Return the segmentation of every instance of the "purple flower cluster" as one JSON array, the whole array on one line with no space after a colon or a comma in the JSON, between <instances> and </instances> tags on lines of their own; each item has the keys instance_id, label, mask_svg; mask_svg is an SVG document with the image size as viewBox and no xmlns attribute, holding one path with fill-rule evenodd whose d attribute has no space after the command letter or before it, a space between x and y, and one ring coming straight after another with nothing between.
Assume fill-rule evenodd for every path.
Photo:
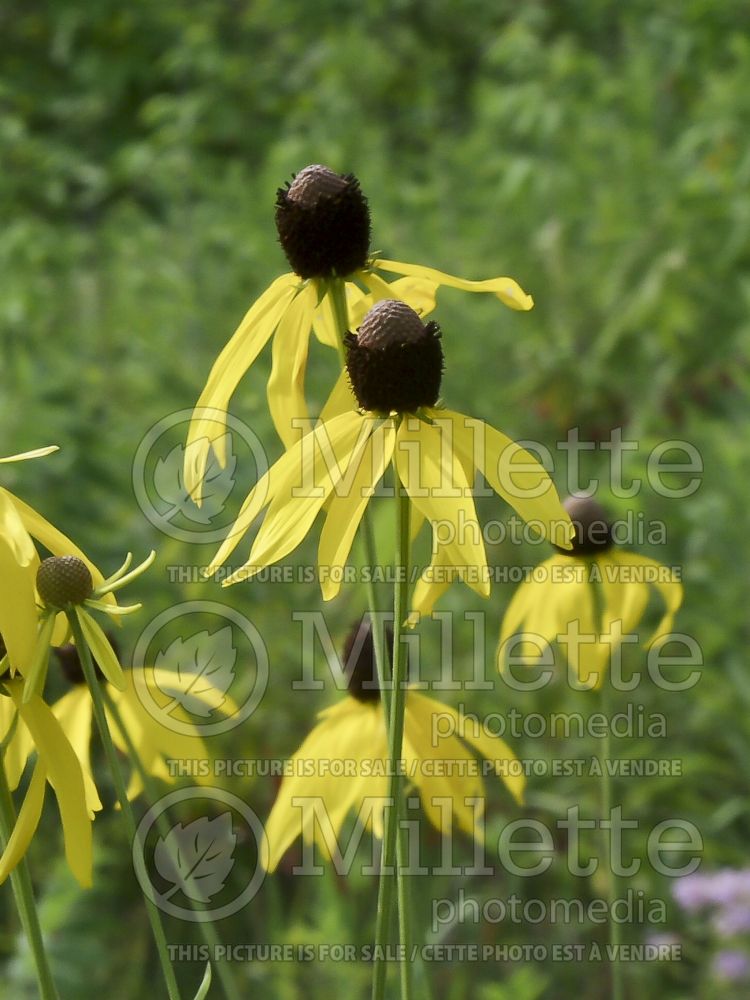
<instances>
[{"instance_id":1,"label":"purple flower cluster","mask_svg":"<svg viewBox=\"0 0 750 1000\"><path fill-rule=\"evenodd\" d=\"M750 909L750 868L746 869L722 869L714 873L694 873L680 878L673 887L673 894L678 904L687 912L695 912L710 907L730 908L746 906Z\"/></svg>"},{"instance_id":2,"label":"purple flower cluster","mask_svg":"<svg viewBox=\"0 0 750 1000\"><path fill-rule=\"evenodd\" d=\"M750 868L744 869L723 869L713 873L695 873L680 878L673 887L674 898L682 909L689 913L710 910L712 926L721 939L735 939L740 935L750 934ZM712 970L716 978L728 981L737 981L750 979L750 957L746 952L736 948L718 951L713 959Z\"/></svg>"}]
</instances>

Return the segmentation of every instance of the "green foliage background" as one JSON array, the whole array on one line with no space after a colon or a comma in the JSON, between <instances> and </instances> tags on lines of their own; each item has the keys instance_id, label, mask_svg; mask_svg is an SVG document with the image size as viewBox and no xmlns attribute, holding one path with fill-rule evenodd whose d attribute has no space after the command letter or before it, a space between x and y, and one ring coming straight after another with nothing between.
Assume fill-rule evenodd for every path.
<instances>
[{"instance_id":1,"label":"green foliage background","mask_svg":"<svg viewBox=\"0 0 750 1000\"><path fill-rule=\"evenodd\" d=\"M443 392L447 403L552 449L575 426L582 440L605 442L615 427L640 447L622 454L626 478L646 478L648 453L663 440L684 439L699 449L705 467L701 488L693 496L669 500L646 487L630 500L609 497L613 513L633 512L668 524L667 545L639 550L684 569L686 600L679 624L700 641L706 663L700 683L682 696L638 689L638 701L668 717L668 739L618 747L623 756L662 756L683 761L683 777L621 780L622 808L647 828L672 815L695 821L704 835L706 868L748 864L750 746L747 605L748 342L750 331L750 11L742 1L497 0L364 0L356 6L338 0L132 1L32 0L0 8L0 325L2 454L57 442L55 458L3 469L3 481L66 530L108 570L128 551L160 550L158 564L141 585L146 617L188 597L217 597L215 584L170 584L165 566L206 558L157 534L136 506L130 468L140 438L164 414L193 405L212 362L250 301L286 266L272 227L275 188L312 161L357 174L371 203L374 247L398 259L428 263L465 276L513 275L536 298L533 312L518 315L480 297L443 290L438 310L448 360ZM156 972L124 836L113 812L99 819L96 889L78 892L63 868L53 816L30 853L64 997L125 999L150 993ZM286 756L312 724L314 704L291 695L300 635L290 627L290 610L321 606L316 587L240 586L220 596L251 616L267 641L274 681L259 712L221 750L244 757ZM219 927L227 942L370 941L375 886L328 876L303 885L283 873L269 880L251 907ZM435 998L606 997L606 970L600 965L453 962L426 969ZM707 926L689 927L670 902L666 925L628 927L625 939L638 943L654 930L684 935L683 962L629 964L630 993L676 998L729 996L708 971L714 944ZM366 994L369 969L355 965L241 964L235 970L245 987L273 997ZM529 887L505 877L436 883L429 896L596 896L565 872L563 860ZM594 707L561 683L537 697L514 695L499 685L461 698L475 711L589 711ZM601 941L597 927L465 925L451 929L450 942ZM545 777L531 780L526 813L549 822L577 800L596 808L592 781ZM7 890L2 890L5 997L35 996ZM278 447L264 409L264 360L243 382L233 407L274 451ZM596 748L549 739L514 746L524 757L584 757ZM336 635L361 613L364 594L353 588L325 611ZM499 584L487 606L488 677L497 628L514 586ZM273 782L259 779L231 785L264 816L274 796ZM491 791L490 830L518 815L499 786ZM489 551L496 564L536 561L540 552L503 545ZM670 899L670 885L644 868L635 883L648 896ZM586 455L586 470L605 479L610 455L600 448ZM443 605L462 613L476 602L458 589ZM192 927L171 923L170 941L197 941ZM327 357L310 376L312 391L323 394ZM147 617L128 623L124 643L133 642ZM185 964L180 974L195 989L199 966ZM424 643L437 657L438 635L425 626ZM558 483L565 487L564 454L556 451ZM298 560L315 557L311 541Z\"/></svg>"}]
</instances>

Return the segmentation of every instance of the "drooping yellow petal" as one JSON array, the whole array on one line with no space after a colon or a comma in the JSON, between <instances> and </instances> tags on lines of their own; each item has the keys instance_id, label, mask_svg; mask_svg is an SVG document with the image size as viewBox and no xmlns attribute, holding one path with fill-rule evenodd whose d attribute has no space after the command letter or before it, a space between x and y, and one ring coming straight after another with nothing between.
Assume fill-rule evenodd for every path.
<instances>
[{"instance_id":1,"label":"drooping yellow petal","mask_svg":"<svg viewBox=\"0 0 750 1000\"><path fill-rule=\"evenodd\" d=\"M163 714L156 718L142 704L134 682L133 671L125 673L126 686L122 693L110 692L119 712L123 725L137 749L142 760L148 760L150 765L145 768L156 776L169 780L169 772L164 759L200 761L210 761L210 756L197 729L190 733L191 719L179 703L165 705ZM110 724L113 737L124 754L128 752L127 744L114 718ZM148 676L151 671L144 671L144 678L151 689L153 680ZM172 727L167 718L173 718L178 725ZM231 699L226 700L232 705Z\"/></svg>"},{"instance_id":2,"label":"drooping yellow petal","mask_svg":"<svg viewBox=\"0 0 750 1000\"><path fill-rule=\"evenodd\" d=\"M500 647L513 635L521 631L535 600L540 600L532 579L519 585L515 590L502 621L499 643ZM543 562L542 567L547 565Z\"/></svg>"},{"instance_id":3,"label":"drooping yellow petal","mask_svg":"<svg viewBox=\"0 0 750 1000\"><path fill-rule=\"evenodd\" d=\"M501 432L480 420L447 410L434 410L429 413L437 424L447 423L452 430L453 447L472 465L480 469L492 488L509 503L526 522L552 543L563 548L570 548L570 542L574 529L569 516L562 506L556 489L546 470L534 456Z\"/></svg>"},{"instance_id":4,"label":"drooping yellow petal","mask_svg":"<svg viewBox=\"0 0 750 1000\"><path fill-rule=\"evenodd\" d=\"M434 549L430 564L425 567L414 587L411 598L411 610L408 623L413 628L418 622L420 617L431 615L435 604L459 576L459 571L451 565L446 546L436 545Z\"/></svg>"},{"instance_id":5,"label":"drooping yellow petal","mask_svg":"<svg viewBox=\"0 0 750 1000\"><path fill-rule=\"evenodd\" d=\"M96 620L81 607L75 609L75 611L85 639L91 653L103 674L111 684L120 689L124 689L125 685L124 673L117 657L106 635Z\"/></svg>"},{"instance_id":6,"label":"drooping yellow petal","mask_svg":"<svg viewBox=\"0 0 750 1000\"><path fill-rule=\"evenodd\" d=\"M254 543L247 563L225 581L226 585L250 578L263 568L285 557L304 539L322 505L335 489L347 490L356 470L349 467L352 453L365 442L377 425L375 418L354 413L343 415L318 428L299 442L290 452L297 461L286 470L286 475L279 481L263 523Z\"/></svg>"},{"instance_id":7,"label":"drooping yellow petal","mask_svg":"<svg viewBox=\"0 0 750 1000\"><path fill-rule=\"evenodd\" d=\"M374 268L403 275L421 277L432 281L439 286L453 287L464 291L492 293L507 306L518 311L529 311L533 306L533 300L513 278L501 277L478 281L462 279L430 267L382 259L378 259L372 262Z\"/></svg>"},{"instance_id":8,"label":"drooping yellow petal","mask_svg":"<svg viewBox=\"0 0 750 1000\"><path fill-rule=\"evenodd\" d=\"M446 837L452 833L450 825L453 821L469 835L482 840L482 829L476 825L476 819L484 810L484 788L477 763L462 743L453 736L443 738L438 746L434 745L432 734L434 706L442 711L442 706L408 691L406 697L404 732L404 757L406 774L418 789L424 810L431 823ZM471 800L481 800L481 806Z\"/></svg>"},{"instance_id":9,"label":"drooping yellow petal","mask_svg":"<svg viewBox=\"0 0 750 1000\"><path fill-rule=\"evenodd\" d=\"M338 731L345 758L328 758L334 760L346 759L349 773L330 777L326 784L325 802L330 826L338 838L348 814L356 810L364 820L366 827L382 838L382 821L387 798L388 782L384 763L387 757L387 734L381 706L377 703L355 703L344 717L344 725ZM315 830L315 840L329 859L337 845L330 842L330 831L324 831L319 823ZM347 697L346 702L355 701Z\"/></svg>"},{"instance_id":10,"label":"drooping yellow petal","mask_svg":"<svg viewBox=\"0 0 750 1000\"><path fill-rule=\"evenodd\" d=\"M321 761L348 759L356 746L365 711L371 710L352 699L346 699L343 711L318 723L290 759L290 773L284 777L265 827L269 848L267 871L273 871L292 842L301 835L310 844L315 838L313 815L292 803L295 798L321 798L329 814L337 808L343 796L348 799L352 780L322 773Z\"/></svg>"},{"instance_id":11,"label":"drooping yellow petal","mask_svg":"<svg viewBox=\"0 0 750 1000\"><path fill-rule=\"evenodd\" d=\"M157 704L168 704L169 695L179 700L185 693L184 684L179 680L179 676L174 670L157 667L143 669L142 675L145 685ZM219 710L226 716L232 716L238 712L239 708L233 698L228 694L220 691L204 678L189 689L189 697L191 701L196 700L202 702L211 710ZM129 691L133 681L133 671L126 675Z\"/></svg>"},{"instance_id":12,"label":"drooping yellow petal","mask_svg":"<svg viewBox=\"0 0 750 1000\"><path fill-rule=\"evenodd\" d=\"M6 457L0 458L0 464L2 464L44 457L59 450L59 446L55 445L40 448Z\"/></svg>"},{"instance_id":13,"label":"drooping yellow petal","mask_svg":"<svg viewBox=\"0 0 750 1000\"><path fill-rule=\"evenodd\" d=\"M489 575L483 543L472 494L461 460L455 455L437 427L412 417L405 417L399 426L396 444L396 460L399 476L416 508L430 520L437 543L443 545L446 557L457 570L460 579L476 584L475 590L483 596L489 595Z\"/></svg>"},{"instance_id":14,"label":"drooping yellow petal","mask_svg":"<svg viewBox=\"0 0 750 1000\"><path fill-rule=\"evenodd\" d=\"M481 596L484 596L479 578L473 574L462 575L458 569L452 565L449 553L444 545L440 543L437 531L432 532L432 552L430 564L424 569L412 592L411 609L407 624L413 628L418 622L420 615L428 615L432 613L435 604L456 579L462 579ZM474 483L474 469L461 453L457 451L453 454L461 465L468 484ZM418 511L413 519L420 526L425 517ZM412 541L416 534L415 527L412 523Z\"/></svg>"},{"instance_id":15,"label":"drooping yellow petal","mask_svg":"<svg viewBox=\"0 0 750 1000\"><path fill-rule=\"evenodd\" d=\"M34 748L32 738L26 727L21 723L14 702L9 697L0 696L0 741L5 741L10 735L11 727L15 727L4 753L3 762L9 787L12 791L16 789L25 770L28 759Z\"/></svg>"},{"instance_id":16,"label":"drooping yellow petal","mask_svg":"<svg viewBox=\"0 0 750 1000\"><path fill-rule=\"evenodd\" d=\"M90 753L92 722L92 704L90 692L85 684L79 684L74 687L52 706L52 711L59 722L79 761L82 770L85 788L86 802L90 818L102 807L91 768Z\"/></svg>"},{"instance_id":17,"label":"drooping yellow petal","mask_svg":"<svg viewBox=\"0 0 750 1000\"><path fill-rule=\"evenodd\" d=\"M287 308L295 297L300 278L292 272L276 279L251 307L213 365L206 384L196 404L187 439L184 471L185 485L190 495L199 506L202 500L202 485L209 453L212 447L221 466L226 466L226 412L229 401L241 379L273 334Z\"/></svg>"},{"instance_id":18,"label":"drooping yellow petal","mask_svg":"<svg viewBox=\"0 0 750 1000\"><path fill-rule=\"evenodd\" d=\"M227 536L205 572L209 575L215 572L234 550L257 516L278 495L288 495L303 482L309 482L310 468L310 463L324 446L320 442L328 442L330 438L361 424L362 417L353 410L324 423L320 422L315 428L268 469L245 499L237 517Z\"/></svg>"},{"instance_id":19,"label":"drooping yellow petal","mask_svg":"<svg viewBox=\"0 0 750 1000\"><path fill-rule=\"evenodd\" d=\"M63 828L66 857L71 870L79 883L84 887L91 886L92 870L92 834L86 798L82 769L75 752L50 708L36 695L24 704L21 684L13 683L8 685L11 695L24 723L28 728L57 799Z\"/></svg>"},{"instance_id":20,"label":"drooping yellow petal","mask_svg":"<svg viewBox=\"0 0 750 1000\"><path fill-rule=\"evenodd\" d=\"M613 623L619 621L624 635L633 634L644 614L648 602L649 590L647 583L637 579L629 579L627 557L629 553L622 553L615 549L605 553L596 560L601 572L601 584L604 601L604 624L608 631ZM621 557L625 557L626 574L620 571Z\"/></svg>"},{"instance_id":21,"label":"drooping yellow petal","mask_svg":"<svg viewBox=\"0 0 750 1000\"><path fill-rule=\"evenodd\" d=\"M359 327L367 311L378 301L385 299L399 299L407 304L423 318L435 310L436 296L439 283L432 279L420 276L400 278L392 282L386 282L373 272L363 272L363 279L372 294L363 304L362 312L354 316L354 327Z\"/></svg>"},{"instance_id":22,"label":"drooping yellow petal","mask_svg":"<svg viewBox=\"0 0 750 1000\"><path fill-rule=\"evenodd\" d=\"M23 522L18 509L20 503L15 496L0 486L0 537L15 560L22 567L30 565L36 556L36 551L31 538Z\"/></svg>"},{"instance_id":23,"label":"drooping yellow petal","mask_svg":"<svg viewBox=\"0 0 750 1000\"><path fill-rule=\"evenodd\" d=\"M355 535L367 505L392 458L396 434L392 420L376 427L361 449L352 453L352 464L356 463L356 471L348 489L337 490L332 497L320 537L318 560L322 593L325 600L330 600L338 594L341 584L341 572L347 561Z\"/></svg>"},{"instance_id":24,"label":"drooping yellow petal","mask_svg":"<svg viewBox=\"0 0 750 1000\"><path fill-rule=\"evenodd\" d=\"M665 604L665 613L654 631L644 644L649 647L662 640L672 631L674 618L682 603L684 592L683 586L674 570L650 558L630 552L617 552L615 557L621 568L621 574L631 579L637 579L645 583L649 583L657 589Z\"/></svg>"},{"instance_id":25,"label":"drooping yellow petal","mask_svg":"<svg viewBox=\"0 0 750 1000\"><path fill-rule=\"evenodd\" d=\"M410 696L415 703L419 700L419 710L424 718L433 720L442 713L451 717L453 726L444 730L449 733L451 727L455 733L478 751L487 761L496 765L495 773L503 782L518 803L522 805L526 781L520 763L515 754L503 739L488 732L485 726L474 718L467 718L453 707L415 692ZM441 726L430 721L430 730L436 729L439 736Z\"/></svg>"},{"instance_id":26,"label":"drooping yellow petal","mask_svg":"<svg viewBox=\"0 0 750 1000\"><path fill-rule=\"evenodd\" d=\"M273 340L272 357L272 368L267 387L267 397L270 411L274 425L284 445L288 449L306 433L309 419L304 390L305 371L307 360L311 318L316 307L317 293L315 285L309 284L302 289L287 308L279 323Z\"/></svg>"},{"instance_id":27,"label":"drooping yellow petal","mask_svg":"<svg viewBox=\"0 0 750 1000\"><path fill-rule=\"evenodd\" d=\"M26 853L38 826L41 815L46 787L46 771L42 762L38 761L34 769L32 777L14 827L0 859L0 884L6 879Z\"/></svg>"},{"instance_id":28,"label":"drooping yellow petal","mask_svg":"<svg viewBox=\"0 0 750 1000\"><path fill-rule=\"evenodd\" d=\"M36 570L39 562L30 539L32 555L27 563L18 562L18 547L10 536L5 534L5 525L0 525L0 593L0 631L6 647L11 666L14 671L26 672L32 659L37 636L38 618L35 591ZM4 491L0 490L0 508L2 508Z\"/></svg>"}]
</instances>

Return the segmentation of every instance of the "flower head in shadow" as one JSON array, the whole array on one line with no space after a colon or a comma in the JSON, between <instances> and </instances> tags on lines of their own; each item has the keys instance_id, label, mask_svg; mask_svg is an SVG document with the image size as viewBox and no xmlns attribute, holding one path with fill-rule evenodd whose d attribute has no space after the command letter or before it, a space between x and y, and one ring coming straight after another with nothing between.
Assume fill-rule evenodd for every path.
<instances>
[{"instance_id":1,"label":"flower head in shadow","mask_svg":"<svg viewBox=\"0 0 750 1000\"><path fill-rule=\"evenodd\" d=\"M565 504L575 528L572 551L558 553L538 566L530 577L518 587L505 614L501 630L498 655L501 665L512 637L521 632L521 640L513 654L518 658L538 663L540 651L555 642L564 650L569 666L582 686L600 687L612 651L620 646L623 638L634 634L644 616L652 587L658 592L664 605L663 617L645 644L650 646L664 639L671 631L674 617L682 602L683 588L675 571L649 558L618 547L613 541L611 526L601 505L591 497L573 496L566 499Z\"/></svg>"},{"instance_id":2,"label":"flower head in shadow","mask_svg":"<svg viewBox=\"0 0 750 1000\"><path fill-rule=\"evenodd\" d=\"M316 843L329 859L338 853L338 838L348 816L354 811L375 835L382 839L388 787L388 754L386 726L375 665L371 624L366 618L351 631L344 650L343 665L348 683L348 694L341 702L319 713L317 724L292 757L265 828L269 848L266 869L273 871L290 845L300 836L307 844ZM518 803L523 799L524 779L515 755L503 740L487 732L450 707L409 688L406 694L402 759L407 782L418 794L428 820L444 836L450 836L455 825L480 841L483 837L482 820L485 791L481 773L486 769L473 754L494 763L494 770ZM346 773L337 772L330 762L347 762Z\"/></svg>"}]
</instances>

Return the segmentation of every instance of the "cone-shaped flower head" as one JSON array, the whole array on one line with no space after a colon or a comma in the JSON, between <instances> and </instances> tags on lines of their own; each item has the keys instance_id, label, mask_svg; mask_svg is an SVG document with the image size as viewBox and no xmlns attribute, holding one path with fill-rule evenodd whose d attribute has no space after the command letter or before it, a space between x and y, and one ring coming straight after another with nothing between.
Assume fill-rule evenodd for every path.
<instances>
[{"instance_id":1,"label":"cone-shaped flower head","mask_svg":"<svg viewBox=\"0 0 750 1000\"><path fill-rule=\"evenodd\" d=\"M603 507L592 497L573 495L562 502L575 530L570 551L559 548L556 554L539 565L516 591L504 617L498 650L499 666L503 665L507 643L515 633L521 635L520 645L513 647L513 655L534 664L545 647L555 642L563 650L570 669L582 686L599 687L612 657L626 637L635 635L648 606L651 584L659 593L665 606L663 618L645 643L649 646L664 639L671 631L674 617L682 602L683 588L676 573L652 559L623 549L614 543L613 528Z\"/></svg>"},{"instance_id":2,"label":"cone-shaped flower head","mask_svg":"<svg viewBox=\"0 0 750 1000\"><path fill-rule=\"evenodd\" d=\"M281 245L294 272L303 278L325 278L348 275L364 267L367 262L370 240L370 217L366 199L357 180L352 174L338 175L326 166L315 164L301 170L290 183L277 191L276 223Z\"/></svg>"},{"instance_id":3,"label":"cone-shaped flower head","mask_svg":"<svg viewBox=\"0 0 750 1000\"><path fill-rule=\"evenodd\" d=\"M387 771L389 758L386 723L377 682L371 621L366 615L349 633L342 652L344 672L348 675L348 696L319 714L316 726L293 755L266 825L268 849L261 862L268 871L273 871L292 842L300 835L305 843L317 842L324 856L339 864L341 832L348 814L356 811L361 824L379 837L383 836L385 809L389 801ZM482 772L496 774L518 803L522 801L525 782L520 764L509 746L454 708L409 688L405 695L403 762L410 786L417 791L429 822L446 837L457 827L478 840L482 841L485 792ZM435 738L437 717L452 720L452 733ZM329 766L332 758L349 761L352 769L337 775ZM393 632L386 626L386 645L392 648ZM492 767L478 763L475 754L492 763Z\"/></svg>"},{"instance_id":4,"label":"cone-shaped flower head","mask_svg":"<svg viewBox=\"0 0 750 1000\"><path fill-rule=\"evenodd\" d=\"M37 590L44 603L53 608L63 609L82 604L92 595L94 587L91 572L84 562L77 556L56 556L45 559L40 565L37 572Z\"/></svg>"},{"instance_id":5,"label":"cone-shaped flower head","mask_svg":"<svg viewBox=\"0 0 750 1000\"><path fill-rule=\"evenodd\" d=\"M534 303L513 278L504 276L478 281L462 279L430 267L370 255L370 218L367 202L352 174L340 175L324 165L316 164L305 167L277 194L276 221L280 241L293 270L276 278L252 305L216 361L196 405L185 450L184 481L190 496L200 507L204 498L204 482L211 477L212 453L220 468L227 467L228 455L227 413L229 402L243 376L269 341L273 340L271 375L266 388L272 420L286 449L297 443L310 416L305 393L305 377L311 332L325 345L341 352L343 331L354 328L370 306L381 299L402 299L424 316L433 309L440 286L493 295L512 310L529 311Z\"/></svg>"},{"instance_id":6,"label":"cone-shaped flower head","mask_svg":"<svg viewBox=\"0 0 750 1000\"><path fill-rule=\"evenodd\" d=\"M563 506L569 515L575 530L570 550L558 549L569 557L594 556L608 550L613 544L611 525L603 506L591 496L573 495L564 499Z\"/></svg>"},{"instance_id":7,"label":"cone-shaped flower head","mask_svg":"<svg viewBox=\"0 0 750 1000\"><path fill-rule=\"evenodd\" d=\"M443 355L438 324L431 322L423 324L418 314L404 302L392 299L379 301L367 314L356 335L348 333L345 338L347 371L358 403L365 410L387 414L392 412L411 413L422 407L434 406L438 399L443 369Z\"/></svg>"}]
</instances>

